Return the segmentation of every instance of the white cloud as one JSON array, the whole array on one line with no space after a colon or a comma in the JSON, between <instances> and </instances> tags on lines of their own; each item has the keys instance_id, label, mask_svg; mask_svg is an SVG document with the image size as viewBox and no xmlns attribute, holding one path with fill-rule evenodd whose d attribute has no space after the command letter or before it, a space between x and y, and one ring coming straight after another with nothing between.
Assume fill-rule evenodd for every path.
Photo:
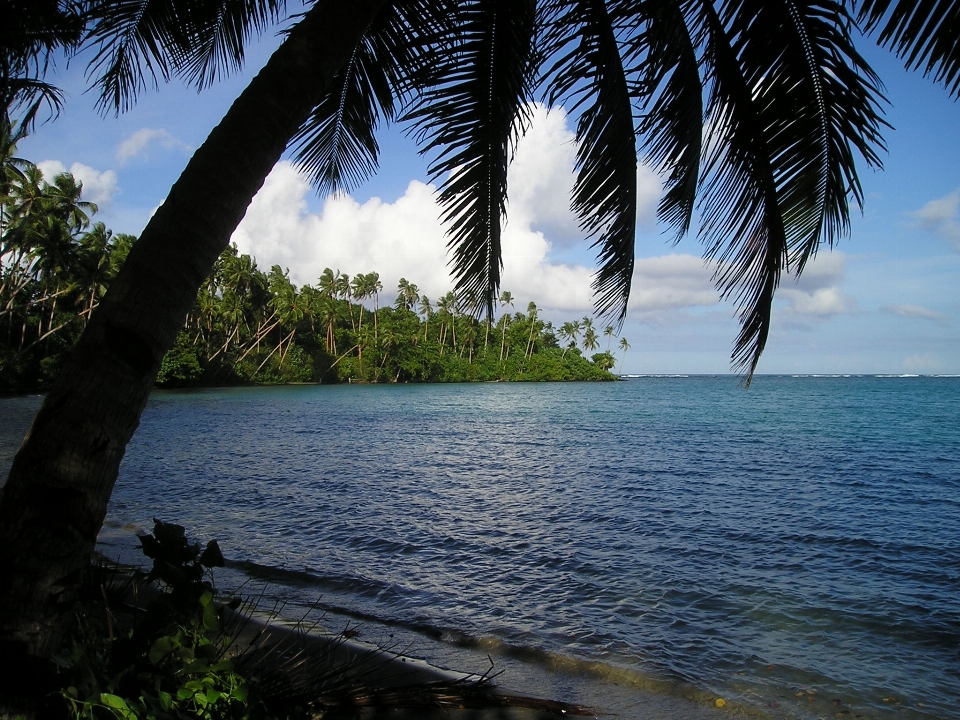
<instances>
[{"instance_id":1,"label":"white cloud","mask_svg":"<svg viewBox=\"0 0 960 720\"><path fill-rule=\"evenodd\" d=\"M856 310L856 299L842 293L839 287L843 279L845 257L842 253L834 251L829 253L821 253L808 262L800 278L791 282L791 278L785 278L777 294L778 298L786 303L786 312L795 315L824 318L836 315L850 313Z\"/></svg>"},{"instance_id":2,"label":"white cloud","mask_svg":"<svg viewBox=\"0 0 960 720\"><path fill-rule=\"evenodd\" d=\"M158 145L166 150L178 149L184 152L189 152L191 148L163 129L142 128L123 140L116 149L116 156L119 162L124 164L133 158L146 157L150 145Z\"/></svg>"},{"instance_id":3,"label":"white cloud","mask_svg":"<svg viewBox=\"0 0 960 720\"><path fill-rule=\"evenodd\" d=\"M291 278L298 284L315 284L325 266L351 275L375 270L380 273L388 302L400 277L405 277L433 300L453 287L448 267L447 242L433 186L411 180L403 196L390 203L374 197L362 205L349 196L327 197L319 214L308 212L306 197L310 187L289 162L281 162L272 170L233 237L241 251L253 255L264 270L275 264L290 268ZM575 217L569 210L569 193L573 182L574 140L562 110L547 111L542 106L533 106L533 124L519 143L508 181L510 201L502 238L503 271L501 285L525 305L531 299L545 310L588 312L594 307L590 284L594 270L582 264L559 263L550 257L555 243L571 245L580 238ZM660 183L654 174L641 166L638 170L640 216L650 223L660 192ZM673 300L651 300L653 307L683 305L682 292L674 291ZM717 302L706 272L709 303ZM704 275L701 261L695 259L697 273ZM657 292L647 291L646 297L653 299Z\"/></svg>"},{"instance_id":4,"label":"white cloud","mask_svg":"<svg viewBox=\"0 0 960 720\"><path fill-rule=\"evenodd\" d=\"M956 250L960 251L960 188L957 189L943 197L929 202L923 208L911 213L921 227L937 235L950 243Z\"/></svg>"},{"instance_id":5,"label":"white cloud","mask_svg":"<svg viewBox=\"0 0 960 720\"><path fill-rule=\"evenodd\" d=\"M511 222L528 225L530 229L543 232L555 247L568 247L584 242L577 217L570 209L571 192L574 184L576 151L575 134L568 126L568 117L562 106L549 110L541 104L533 104L531 115L531 125L519 143L508 173L509 214ZM656 173L646 166L637 164L637 227L651 229L656 224L656 207L662 193L662 185Z\"/></svg>"},{"instance_id":6,"label":"white cloud","mask_svg":"<svg viewBox=\"0 0 960 720\"><path fill-rule=\"evenodd\" d=\"M533 106L531 127L520 141L508 172L509 215L512 222L526 224L547 234L555 244L563 246L576 244L581 236L576 215L569 209L576 149L574 133L568 128L566 114L561 107L550 111L538 104Z\"/></svg>"},{"instance_id":7,"label":"white cloud","mask_svg":"<svg viewBox=\"0 0 960 720\"><path fill-rule=\"evenodd\" d=\"M689 254L673 254L664 256L638 259L633 280L633 288L629 307L631 311L638 311L643 314L696 307L708 307L717 305L720 301L712 280L715 264Z\"/></svg>"},{"instance_id":8,"label":"white cloud","mask_svg":"<svg viewBox=\"0 0 960 720\"><path fill-rule=\"evenodd\" d=\"M787 301L789 312L799 315L825 317L851 312L855 307L852 298L844 295L835 287L817 289L811 293L791 288L780 289L779 296Z\"/></svg>"},{"instance_id":9,"label":"white cloud","mask_svg":"<svg viewBox=\"0 0 960 720\"><path fill-rule=\"evenodd\" d=\"M68 170L82 185L81 200L97 203L100 210L105 209L110 203L117 190L117 175L113 170L99 171L80 163L73 163ZM56 175L68 171L63 163L57 160L46 160L36 164L47 182L52 182Z\"/></svg>"},{"instance_id":10,"label":"white cloud","mask_svg":"<svg viewBox=\"0 0 960 720\"><path fill-rule=\"evenodd\" d=\"M311 190L307 182L289 162L281 162L270 173L232 238L241 250L254 256L264 270L275 264L290 268L291 279L298 284L314 284L326 266L352 275L361 272L378 271L387 291L393 289L401 276L419 285L421 291L434 297L447 291L452 286L446 266L445 240L439 219L432 187L415 180L410 182L404 195L391 204L374 197L362 205L347 195L327 197L320 214L308 213L305 197Z\"/></svg>"},{"instance_id":11,"label":"white cloud","mask_svg":"<svg viewBox=\"0 0 960 720\"><path fill-rule=\"evenodd\" d=\"M881 312L888 314L893 314L902 317L930 320L939 324L946 324L948 317L944 314L918 305L906 304L901 305L888 305L881 307Z\"/></svg>"}]
</instances>

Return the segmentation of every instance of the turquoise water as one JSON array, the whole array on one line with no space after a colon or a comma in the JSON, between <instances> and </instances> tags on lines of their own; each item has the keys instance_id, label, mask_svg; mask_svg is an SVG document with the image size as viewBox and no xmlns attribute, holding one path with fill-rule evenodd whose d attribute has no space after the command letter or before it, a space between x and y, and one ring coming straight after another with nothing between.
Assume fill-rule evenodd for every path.
<instances>
[{"instance_id":1,"label":"turquoise water","mask_svg":"<svg viewBox=\"0 0 960 720\"><path fill-rule=\"evenodd\" d=\"M759 377L747 393L730 377L644 378L605 384L513 384L256 388L153 394L122 468L109 513L109 525L149 528L152 516L180 522L199 538L218 537L232 565L226 579L254 578L294 610L316 601L335 617L353 616L369 638L381 634L450 664L460 652L490 652L497 663L562 667L571 680L555 683L569 699L607 697L611 709L630 717L630 692L653 688L694 696L704 703L723 696L732 708L778 717L960 718L960 378Z\"/></svg>"}]
</instances>

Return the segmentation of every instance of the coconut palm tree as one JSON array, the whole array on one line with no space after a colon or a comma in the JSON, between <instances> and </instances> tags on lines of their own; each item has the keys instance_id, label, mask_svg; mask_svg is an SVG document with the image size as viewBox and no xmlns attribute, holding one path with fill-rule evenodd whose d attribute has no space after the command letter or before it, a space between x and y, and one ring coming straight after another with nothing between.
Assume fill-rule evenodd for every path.
<instances>
[{"instance_id":1,"label":"coconut palm tree","mask_svg":"<svg viewBox=\"0 0 960 720\"><path fill-rule=\"evenodd\" d=\"M619 343L619 346L622 351L620 364L622 373L622 364L625 357L626 352L630 349L631 346L627 339L622 336Z\"/></svg>"},{"instance_id":2,"label":"coconut palm tree","mask_svg":"<svg viewBox=\"0 0 960 720\"><path fill-rule=\"evenodd\" d=\"M599 347L599 344L596 332L592 325L588 325L585 330L582 342L585 351L591 353Z\"/></svg>"},{"instance_id":3,"label":"coconut palm tree","mask_svg":"<svg viewBox=\"0 0 960 720\"><path fill-rule=\"evenodd\" d=\"M271 353L262 361L258 371L262 368L274 353L278 354L280 368L294 340L299 322L304 318L307 308L296 287L289 279L288 270L282 268L278 265L273 265L269 275L269 286L272 297L270 302L283 329L289 331L285 337L281 331L281 340Z\"/></svg>"},{"instance_id":4,"label":"coconut palm tree","mask_svg":"<svg viewBox=\"0 0 960 720\"><path fill-rule=\"evenodd\" d=\"M419 290L417 285L411 283L404 278L400 278L398 285L398 291L395 303L396 309L412 310L415 306L419 298Z\"/></svg>"},{"instance_id":5,"label":"coconut palm tree","mask_svg":"<svg viewBox=\"0 0 960 720\"><path fill-rule=\"evenodd\" d=\"M366 290L374 299L374 310L373 314L374 322L374 341L377 342L378 338L378 325L379 303L378 305L379 294L383 289L383 285L379 278L379 273L375 272L367 273L366 280ZM416 297L417 289L415 285L411 285L411 289L414 296Z\"/></svg>"},{"instance_id":6,"label":"coconut palm tree","mask_svg":"<svg viewBox=\"0 0 960 720\"><path fill-rule=\"evenodd\" d=\"M526 358L532 356L534 347L535 334L538 330L537 321L538 323L538 309L536 303L531 300L528 304L528 317L530 325L530 329L528 335L527 345L525 349L524 357Z\"/></svg>"},{"instance_id":7,"label":"coconut palm tree","mask_svg":"<svg viewBox=\"0 0 960 720\"><path fill-rule=\"evenodd\" d=\"M427 295L421 295L419 303L419 311L424 319L424 343L428 342L428 334L429 322L433 309L433 308Z\"/></svg>"},{"instance_id":8,"label":"coconut palm tree","mask_svg":"<svg viewBox=\"0 0 960 720\"><path fill-rule=\"evenodd\" d=\"M353 298L357 300L360 307L359 316L359 320L357 324L357 333L361 332L364 313L363 299L370 297L370 290L367 275L362 273L358 273L354 275L351 288Z\"/></svg>"},{"instance_id":9,"label":"coconut palm tree","mask_svg":"<svg viewBox=\"0 0 960 720\"><path fill-rule=\"evenodd\" d=\"M594 282L600 314L622 319L633 275L637 150L666 178L659 216L681 236L691 228L695 209L707 256L717 260L720 293L736 302L742 327L733 351L734 364L753 374L769 333L771 300L784 272L798 274L822 244L831 245L849 228L849 205L862 203L855 156L876 167L881 147L880 82L853 47L851 7L838 0L817 2L617 0L471 0L455 3L438 0L316 0L287 33L284 41L195 154L165 201L154 214L89 323L16 458L0 499L0 569L7 581L0 595L0 649L22 673L2 677L9 687L26 692L35 662L55 647L76 578L94 544L127 442L133 433L165 351L171 347L200 287L267 174L290 143L318 187L345 187L373 171L378 153L373 131L402 102L431 163L448 225L458 291L476 291L491 316L500 280L500 235L505 208L508 160L538 87L549 100L565 100L579 115L577 171L573 202L585 232L597 243L601 265ZM246 40L283 14L281 0L203 3L192 0L90 0L88 42L94 48L93 72L102 108L124 110L151 81L180 75L203 87L242 64ZM956 95L960 60L953 2L874 1L859 5L865 23L912 66L921 67ZM17 63L40 55L13 42L3 48Z\"/></svg>"},{"instance_id":10,"label":"coconut palm tree","mask_svg":"<svg viewBox=\"0 0 960 720\"><path fill-rule=\"evenodd\" d=\"M14 199L12 192L14 185L21 185L27 183L27 177L24 172L30 169L36 169L32 162L17 156L17 146L27 135L28 126L22 122L15 124L4 113L0 117L0 260L2 260L4 247L2 240L8 227L8 215L14 208Z\"/></svg>"},{"instance_id":11,"label":"coconut palm tree","mask_svg":"<svg viewBox=\"0 0 960 720\"><path fill-rule=\"evenodd\" d=\"M34 0L30 2L6 3L3 9L3 23L0 30L0 104L5 118L9 119L11 111L21 111L26 126L31 125L41 105L46 104L53 115L59 111L63 98L61 91L44 79L56 49L73 50L81 42L85 22L82 3L73 1Z\"/></svg>"},{"instance_id":12,"label":"coconut palm tree","mask_svg":"<svg viewBox=\"0 0 960 720\"><path fill-rule=\"evenodd\" d=\"M330 298L334 298L337 293L337 278L340 274L338 269L335 274L330 268L325 268L322 272L318 280L318 288L320 292Z\"/></svg>"},{"instance_id":13,"label":"coconut palm tree","mask_svg":"<svg viewBox=\"0 0 960 720\"><path fill-rule=\"evenodd\" d=\"M563 350L560 357L563 358L570 345L573 343L573 325L568 321L562 324L560 328L557 329L557 334L564 343Z\"/></svg>"},{"instance_id":14,"label":"coconut palm tree","mask_svg":"<svg viewBox=\"0 0 960 720\"><path fill-rule=\"evenodd\" d=\"M502 362L504 358L505 338L507 326L509 325L510 319L509 313L505 313L501 319L502 333L501 341L500 360ZM503 306L513 307L513 297L511 292L505 290L500 293L499 300L500 305Z\"/></svg>"}]
</instances>

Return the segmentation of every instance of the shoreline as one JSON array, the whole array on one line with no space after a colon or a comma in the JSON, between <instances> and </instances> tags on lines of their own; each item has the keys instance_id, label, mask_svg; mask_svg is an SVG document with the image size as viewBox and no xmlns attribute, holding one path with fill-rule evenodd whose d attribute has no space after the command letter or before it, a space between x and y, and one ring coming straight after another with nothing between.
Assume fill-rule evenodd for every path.
<instances>
[{"instance_id":1,"label":"shoreline","mask_svg":"<svg viewBox=\"0 0 960 720\"><path fill-rule=\"evenodd\" d=\"M293 643L329 642L331 638L342 637L340 652L347 656L369 656L381 664L379 676L421 682L457 682L492 675L491 691L514 702L523 697L537 707L444 708L435 715L418 711L391 711L390 718L441 717L453 720L545 720L574 716L568 709L581 708L592 712L585 716L651 720L719 720L724 717L751 720L793 720L795 716L771 711L726 698L718 705L719 695L677 679L671 680L587 659L580 659L543 650L514 647L493 638L437 637L407 626L382 621L344 608L330 609L318 603L313 609L320 612L318 619L290 619L302 608L285 607L276 592L260 595L264 600L271 599L280 606L276 612L257 611L254 621L269 626L270 630ZM139 528L104 524L96 550L111 562L134 567L142 557L134 546ZM218 584L243 578L247 582L265 582L264 587L277 587L243 572L241 563L228 561L228 566L218 571ZM314 632L303 631L316 625ZM332 628L343 627L339 633Z\"/></svg>"}]
</instances>

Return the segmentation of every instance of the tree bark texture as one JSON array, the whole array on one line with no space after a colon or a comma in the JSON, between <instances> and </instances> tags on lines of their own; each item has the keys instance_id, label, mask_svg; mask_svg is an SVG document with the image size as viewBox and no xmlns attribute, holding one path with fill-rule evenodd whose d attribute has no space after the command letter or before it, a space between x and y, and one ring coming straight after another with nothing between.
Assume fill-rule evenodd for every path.
<instances>
[{"instance_id":1,"label":"tree bark texture","mask_svg":"<svg viewBox=\"0 0 960 720\"><path fill-rule=\"evenodd\" d=\"M0 654L8 668L21 667L24 672L0 680L22 698L27 691L20 685L56 649L74 601L79 580L90 559L125 448L136 429L164 355L172 345L198 291L266 177L386 0L320 0L299 22L196 153L140 237L43 404L14 461L7 483L0 492ZM13 711L7 703L0 702L0 717Z\"/></svg>"}]
</instances>

